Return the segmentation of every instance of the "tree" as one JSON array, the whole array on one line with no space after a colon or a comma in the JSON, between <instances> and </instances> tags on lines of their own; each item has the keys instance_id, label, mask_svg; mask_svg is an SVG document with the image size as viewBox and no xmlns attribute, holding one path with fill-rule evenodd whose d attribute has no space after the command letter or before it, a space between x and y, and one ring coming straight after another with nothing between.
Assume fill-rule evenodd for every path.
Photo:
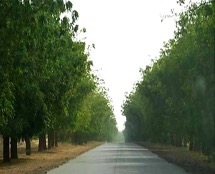
<instances>
[{"instance_id":1,"label":"tree","mask_svg":"<svg viewBox=\"0 0 215 174\"><path fill-rule=\"evenodd\" d=\"M174 38L169 40L161 51L160 58L154 63L152 67L148 67L141 71L142 79L136 85L131 94L127 96L125 103L123 105L123 112L127 119L126 124L125 133L129 141L136 140L139 135L141 140L160 142L179 146L189 144L190 150L197 150L206 154L211 158L214 152L215 143L214 128L214 95L210 95L214 93L214 38L214 2L203 2L199 4L194 3L187 7L187 10L179 14L180 19L176 22L177 28Z\"/></svg>"},{"instance_id":2,"label":"tree","mask_svg":"<svg viewBox=\"0 0 215 174\"><path fill-rule=\"evenodd\" d=\"M1 10L1 24L0 28L1 36L0 46L1 46L0 54L2 58L0 61L1 88L0 93L1 97L0 108L1 106L0 121L0 131L6 141L4 145L8 145L7 141L10 135L13 139L24 138L26 141L26 147L30 148L30 138L35 135L45 132L56 124L56 115L54 115L54 107L60 106L59 110L56 114L60 113L59 117L63 117L63 114L66 107L65 96L71 88L76 86L80 78L88 72L89 64L87 60L87 56L84 52L86 45L82 42L73 42L75 27L75 22L78 17L77 11L72 10L72 4L70 1L64 2L63 0L55 1L22 1L16 0L14 1L4 1L0 2ZM72 21L65 17L61 18L62 13L71 11ZM9 148L5 147L4 156L6 162L9 157ZM56 75L55 68L60 68ZM55 81L54 86L51 84ZM12 32L16 29L16 33ZM48 79L54 80L52 82Z\"/></svg>"}]
</instances>

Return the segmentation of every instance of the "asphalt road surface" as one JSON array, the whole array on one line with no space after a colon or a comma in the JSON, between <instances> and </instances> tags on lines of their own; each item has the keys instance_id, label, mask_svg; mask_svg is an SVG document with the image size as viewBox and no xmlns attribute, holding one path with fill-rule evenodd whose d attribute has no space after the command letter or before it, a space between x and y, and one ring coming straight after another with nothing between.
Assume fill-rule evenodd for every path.
<instances>
[{"instance_id":1,"label":"asphalt road surface","mask_svg":"<svg viewBox=\"0 0 215 174\"><path fill-rule=\"evenodd\" d=\"M187 174L183 169L179 167L169 163L163 159L159 158L159 157L148 150L142 147L132 143L106 143L81 155L78 157L59 167L48 172L48 174Z\"/></svg>"}]
</instances>

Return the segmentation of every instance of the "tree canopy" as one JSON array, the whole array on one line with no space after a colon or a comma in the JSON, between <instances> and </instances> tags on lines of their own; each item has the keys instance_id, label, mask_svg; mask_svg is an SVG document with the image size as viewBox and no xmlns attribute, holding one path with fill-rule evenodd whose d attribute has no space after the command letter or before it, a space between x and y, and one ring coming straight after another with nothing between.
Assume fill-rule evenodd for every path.
<instances>
[{"instance_id":1,"label":"tree canopy","mask_svg":"<svg viewBox=\"0 0 215 174\"><path fill-rule=\"evenodd\" d=\"M124 133L128 141L148 141L164 143L180 146L189 144L190 150L199 150L210 156L215 153L215 127L214 96L215 87L214 70L214 33L215 5L213 1L209 2L202 1L201 4L195 3L190 4L185 11L179 14L179 19L176 23L177 29L175 32L175 37L167 42L161 50L159 59L151 66L147 66L145 70L140 71L142 78L135 86L133 91L127 97L122 107L123 113L126 117L125 129Z\"/></svg>"},{"instance_id":2,"label":"tree canopy","mask_svg":"<svg viewBox=\"0 0 215 174\"><path fill-rule=\"evenodd\" d=\"M116 123L113 114L112 109L109 104L109 99L97 91L97 83L91 71L92 61L89 60L89 54L84 41L76 39L78 29L77 20L79 15L77 11L73 9L73 5L71 1L57 0L13 0L9 1L0 1L0 57L0 133L5 137L12 137L18 140L22 138L26 139L52 131L69 130L83 132L90 135L87 140L97 139L100 140L110 140L110 133L112 137L112 130L106 128L106 125L116 130ZM101 119L97 126L93 124L95 119ZM102 119L103 119L111 123L105 124ZM100 102L102 104L99 112ZM94 99L91 102L90 97ZM107 133L107 137L103 135Z\"/></svg>"}]
</instances>

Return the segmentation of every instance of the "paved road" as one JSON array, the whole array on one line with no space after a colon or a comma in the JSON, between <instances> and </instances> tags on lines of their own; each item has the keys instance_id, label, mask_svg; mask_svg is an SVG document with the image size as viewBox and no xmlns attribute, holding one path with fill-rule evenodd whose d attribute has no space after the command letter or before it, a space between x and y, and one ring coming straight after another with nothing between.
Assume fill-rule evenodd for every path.
<instances>
[{"instance_id":1,"label":"paved road","mask_svg":"<svg viewBox=\"0 0 215 174\"><path fill-rule=\"evenodd\" d=\"M117 143L111 144L107 143L85 153L63 165L55 169L48 172L48 174L186 174L186 172L181 168L167 162L159 157L148 150L141 147L135 144L127 143Z\"/></svg>"}]
</instances>

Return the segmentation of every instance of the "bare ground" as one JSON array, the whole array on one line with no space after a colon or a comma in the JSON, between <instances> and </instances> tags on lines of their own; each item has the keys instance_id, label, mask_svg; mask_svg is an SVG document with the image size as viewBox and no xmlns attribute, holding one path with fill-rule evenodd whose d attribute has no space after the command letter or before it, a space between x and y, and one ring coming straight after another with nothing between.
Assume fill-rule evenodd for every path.
<instances>
[{"instance_id":1,"label":"bare ground","mask_svg":"<svg viewBox=\"0 0 215 174\"><path fill-rule=\"evenodd\" d=\"M15 160L11 160L11 162L9 163L3 163L2 156L2 148L0 151L0 173L3 174L34 174L38 174L45 173L49 170L63 164L69 160L74 158L83 153L97 146L103 144L100 142L90 142L84 145L74 145L67 143L59 143L59 146L50 150L39 152L37 150L38 145L38 141L33 141L32 144L32 155L28 156L25 155L25 144L23 143L19 143L18 147L19 159Z\"/></svg>"},{"instance_id":2,"label":"bare ground","mask_svg":"<svg viewBox=\"0 0 215 174\"><path fill-rule=\"evenodd\" d=\"M209 163L208 160L207 156L203 155L204 154L197 152L192 152L187 150L189 149L185 148L178 148L176 147L159 144L145 143L137 143L140 145L148 149L154 153L158 155L166 160L171 163L173 163L183 168L190 174L215 174L215 163Z\"/></svg>"}]
</instances>

